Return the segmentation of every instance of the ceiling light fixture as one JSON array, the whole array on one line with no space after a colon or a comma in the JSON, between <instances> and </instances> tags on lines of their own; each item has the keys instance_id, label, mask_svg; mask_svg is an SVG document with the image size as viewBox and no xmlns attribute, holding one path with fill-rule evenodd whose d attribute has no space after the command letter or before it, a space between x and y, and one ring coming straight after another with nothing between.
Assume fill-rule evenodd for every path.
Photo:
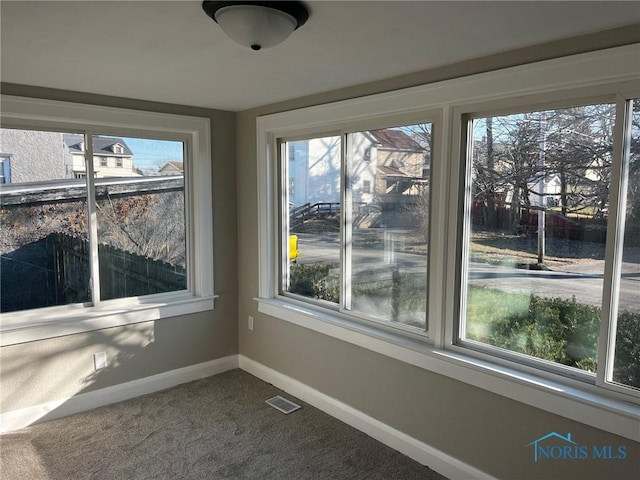
<instances>
[{"instance_id":1,"label":"ceiling light fixture","mask_svg":"<svg viewBox=\"0 0 640 480\"><path fill-rule=\"evenodd\" d=\"M207 15L213 19L231 39L240 44L256 51L276 45L280 43L290 36L292 32L301 26L307 21L309 14L302 2L294 1L204 1L202 6Z\"/></svg>"}]
</instances>

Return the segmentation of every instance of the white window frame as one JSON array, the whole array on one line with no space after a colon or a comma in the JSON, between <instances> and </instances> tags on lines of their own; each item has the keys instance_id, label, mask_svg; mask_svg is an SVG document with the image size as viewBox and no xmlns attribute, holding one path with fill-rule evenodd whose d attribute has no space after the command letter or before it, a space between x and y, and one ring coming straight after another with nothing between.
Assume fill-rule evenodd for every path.
<instances>
[{"instance_id":1,"label":"white window frame","mask_svg":"<svg viewBox=\"0 0 640 480\"><path fill-rule=\"evenodd\" d=\"M491 103L498 112L519 105L535 106L610 96L636 89L640 78L640 44L626 46L546 61L395 91L259 117L257 121L257 146L259 237L259 273L258 310L263 313L436 373L441 374L515 400L636 441L640 441L640 409L637 397L585 382L492 356L484 356L456 345L456 325L459 306L461 274L462 231L459 219L464 212L458 187L463 179L461 143L463 114L481 110ZM384 328L369 322L363 324L330 309L278 295L279 232L277 146L279 140L339 130L365 130L378 125L418 123L410 120L427 112L440 112L442 128L434 125L433 144L441 143L431 157L431 204L430 231L428 341Z\"/></svg>"},{"instance_id":2,"label":"white window frame","mask_svg":"<svg viewBox=\"0 0 640 480\"><path fill-rule=\"evenodd\" d=\"M281 283L277 283L274 294L279 298L303 305L314 306L332 311L339 317L357 328L369 328L372 324L393 336L397 335L406 336L419 341L426 341L430 332L418 328L384 320L349 308L351 285L350 275L351 263L351 229L344 226L351 224L350 183L346 181L347 173L347 161L350 138L350 134L371 130L427 123L439 131L442 127L442 120L439 111L426 109L417 109L401 114L383 115L373 120L340 122L337 129L330 131L317 131L312 135L296 132L295 136L285 135L278 137L278 143L330 136L340 137L341 143L341 202L343 206L341 210L341 231L340 250L341 276L340 289L343 300L338 304L323 300L315 300L296 294L287 292L279 293ZM279 205L286 205L282 199L274 208L282 229L281 234L275 233L274 246L277 251L275 265L283 270L278 275L278 280L283 278L285 267L280 264L286 262L288 213L283 208L281 212ZM285 185L286 178L284 169L277 165L279 177L273 185L277 198L284 198L284 192L280 191L280 185ZM437 152L441 147L440 141L435 144L430 147ZM430 277L430 261L427 260L427 276ZM278 152L274 151L276 164L278 163ZM280 153L284 160L284 147ZM336 126L335 122L331 125Z\"/></svg>"},{"instance_id":3,"label":"white window frame","mask_svg":"<svg viewBox=\"0 0 640 480\"><path fill-rule=\"evenodd\" d=\"M154 320L210 310L214 308L212 200L211 171L210 119L204 118L124 109L11 96L0 96L0 111L3 127L83 133L90 144L93 135L125 136L184 142L186 155L185 200L187 239L187 258L188 290L102 301L94 297L92 304L73 304L0 314L0 346L4 346L106 328ZM96 203L92 193L93 181L89 181L88 203ZM99 281L94 273L92 283Z\"/></svg>"},{"instance_id":4,"label":"white window frame","mask_svg":"<svg viewBox=\"0 0 640 480\"><path fill-rule=\"evenodd\" d=\"M624 215L620 216L620 212L625 210L625 204L619 204L620 200L626 198L626 175L628 155L624 155L623 147L628 149L630 138L624 138L625 127L630 126L630 114L627 101L640 97L640 89L632 89L628 91L593 97L575 97L575 101L567 103L542 103L530 109L532 100L541 100L543 97L478 104L470 108L456 107L456 117L459 121L463 135L471 120L488 116L485 112L492 111L492 115L502 115L504 111L500 108L508 109L507 114L525 111L552 109L602 103L614 104L616 108L615 130L613 134L612 169L610 191L609 224L607 235L607 242L603 286L603 300L600 306L602 310L600 333L598 349L598 370L595 374L530 356L463 338L464 326L466 289L468 285L461 281L458 292L458 312L455 316L454 328L455 336L451 350L464 352L466 348L474 351L469 353L483 359L504 358L506 362L515 361L542 371L546 370L553 373L558 373L600 386L609 390L640 399L640 391L612 382L615 329L615 323L609 319L617 319L617 281L622 253L622 241L624 225ZM467 213L471 207L469 161L467 152L462 154L460 171L466 170L466 179L462 188L457 189L460 194L458 201ZM468 215L460 227L463 246L458 269L463 279L467 278L468 258L468 249L470 242L470 226ZM577 96L590 90L577 90ZM468 132L466 136L470 139L472 134Z\"/></svg>"}]
</instances>

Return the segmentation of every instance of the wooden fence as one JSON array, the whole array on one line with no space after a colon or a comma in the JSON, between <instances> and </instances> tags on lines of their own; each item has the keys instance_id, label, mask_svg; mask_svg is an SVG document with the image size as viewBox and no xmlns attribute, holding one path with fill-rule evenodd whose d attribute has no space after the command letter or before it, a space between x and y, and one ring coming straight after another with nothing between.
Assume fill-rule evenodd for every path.
<instances>
[{"instance_id":1,"label":"wooden fence","mask_svg":"<svg viewBox=\"0 0 640 480\"><path fill-rule=\"evenodd\" d=\"M187 289L185 268L161 261L138 255L115 248L109 245L102 244L98 246L99 254L101 299L107 299L146 295Z\"/></svg>"},{"instance_id":2,"label":"wooden fence","mask_svg":"<svg viewBox=\"0 0 640 480\"><path fill-rule=\"evenodd\" d=\"M82 238L70 236L60 233L52 233L43 239L27 244L12 252L2 256L1 267L2 302L1 312L22 310L90 301L90 267L88 242ZM98 246L99 258L100 290L102 300L146 295L187 289L186 273L183 267L156 260L102 244Z\"/></svg>"},{"instance_id":3,"label":"wooden fence","mask_svg":"<svg viewBox=\"0 0 640 480\"><path fill-rule=\"evenodd\" d=\"M154 294L187 289L185 268L122 250L106 244L99 244L98 249L101 300ZM88 243L81 238L55 233L57 244L56 253L58 268L57 275L63 288L77 290L83 285L88 285L88 278L82 277L89 272L89 258Z\"/></svg>"},{"instance_id":4,"label":"wooden fence","mask_svg":"<svg viewBox=\"0 0 640 480\"><path fill-rule=\"evenodd\" d=\"M559 212L547 209L545 216L545 232L548 237L561 238L572 240L600 243L606 243L607 218L573 217L564 216ZM503 206L497 206L495 214L496 228L506 230L513 230L520 233L533 234L537 232L538 226L538 209L520 209L519 215L512 215L511 207ZM472 223L476 226L486 226L485 217L486 205L481 202L475 202L472 206ZM517 218L515 224L513 218Z\"/></svg>"}]
</instances>

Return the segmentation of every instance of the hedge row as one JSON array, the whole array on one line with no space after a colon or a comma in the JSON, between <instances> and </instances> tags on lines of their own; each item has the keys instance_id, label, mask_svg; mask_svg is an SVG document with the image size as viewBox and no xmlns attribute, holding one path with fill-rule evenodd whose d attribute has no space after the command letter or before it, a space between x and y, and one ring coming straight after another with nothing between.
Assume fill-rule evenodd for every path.
<instances>
[{"instance_id":1,"label":"hedge row","mask_svg":"<svg viewBox=\"0 0 640 480\"><path fill-rule=\"evenodd\" d=\"M470 286L468 292L466 337L472 340L595 373L597 366L597 349L601 311L599 307L577 303L575 297L571 300L505 292L483 287ZM619 314L616 344L616 360L614 366L614 381L640 388L640 314L624 311ZM291 266L289 291L313 298L327 300L337 303L339 299L339 278L330 276L330 271L336 265L320 264L307 265L295 264ZM394 275L392 286L399 282ZM403 297L403 303L411 300ZM381 284L380 288L390 288Z\"/></svg>"},{"instance_id":2,"label":"hedge row","mask_svg":"<svg viewBox=\"0 0 640 480\"><path fill-rule=\"evenodd\" d=\"M601 312L599 307L577 303L575 299L570 300L511 293L480 287L470 287L467 302L467 337L480 342L595 373L597 366L597 349ZM640 314L624 311L619 314L616 343L616 360L614 366L614 381L640 388Z\"/></svg>"}]
</instances>

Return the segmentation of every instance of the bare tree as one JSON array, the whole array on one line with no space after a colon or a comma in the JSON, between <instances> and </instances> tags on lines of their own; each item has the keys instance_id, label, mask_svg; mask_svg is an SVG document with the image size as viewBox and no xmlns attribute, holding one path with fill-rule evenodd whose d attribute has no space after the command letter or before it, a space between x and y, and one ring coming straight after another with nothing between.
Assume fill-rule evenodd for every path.
<instances>
[{"instance_id":1,"label":"bare tree","mask_svg":"<svg viewBox=\"0 0 640 480\"><path fill-rule=\"evenodd\" d=\"M484 208L483 223L488 228L506 227L492 216L495 203L507 207L503 202L509 203L511 228L519 222L521 210L535 206L544 210L556 205L548 199L559 197L558 205L563 215L581 212L597 217L606 216L608 209L612 154L612 126L615 119L615 105L605 104L478 119L474 134L473 161L474 200ZM545 192L546 181L555 176L560 180L560 192Z\"/></svg>"},{"instance_id":2,"label":"bare tree","mask_svg":"<svg viewBox=\"0 0 640 480\"><path fill-rule=\"evenodd\" d=\"M185 266L186 260L186 247L184 205L184 196L182 192L164 192L166 193L148 194L114 198L109 197L98 202L98 222L99 230L98 235L100 243L106 243L116 248L154 259L181 266Z\"/></svg>"}]
</instances>

